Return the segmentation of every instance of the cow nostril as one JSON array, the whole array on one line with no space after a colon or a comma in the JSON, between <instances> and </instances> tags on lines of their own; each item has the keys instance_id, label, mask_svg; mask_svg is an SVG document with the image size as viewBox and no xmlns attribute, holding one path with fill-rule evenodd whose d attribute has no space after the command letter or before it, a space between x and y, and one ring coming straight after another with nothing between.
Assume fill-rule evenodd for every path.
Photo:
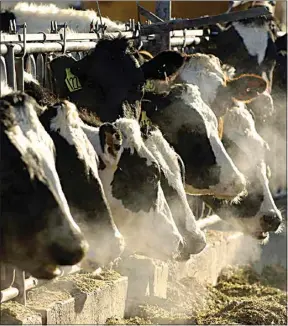
<instances>
[{"instance_id":1,"label":"cow nostril","mask_svg":"<svg viewBox=\"0 0 288 326\"><path fill-rule=\"evenodd\" d=\"M55 243L50 244L50 253L51 257L57 264L62 265L74 265L80 262L83 258L86 252L87 248L86 242L84 241L83 240L83 244L78 246L77 248L73 247L65 246Z\"/></svg>"},{"instance_id":2,"label":"cow nostril","mask_svg":"<svg viewBox=\"0 0 288 326\"><path fill-rule=\"evenodd\" d=\"M272 232L277 230L281 223L281 220L279 216L275 213L276 214L263 215L261 219L261 225L265 232L269 232L270 231Z\"/></svg>"}]
</instances>

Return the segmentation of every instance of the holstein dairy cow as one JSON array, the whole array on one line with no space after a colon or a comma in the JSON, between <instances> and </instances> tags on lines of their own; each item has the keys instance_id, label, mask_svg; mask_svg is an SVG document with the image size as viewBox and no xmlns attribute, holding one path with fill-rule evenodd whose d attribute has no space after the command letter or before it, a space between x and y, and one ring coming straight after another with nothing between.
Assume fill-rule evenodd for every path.
<instances>
[{"instance_id":1,"label":"holstein dairy cow","mask_svg":"<svg viewBox=\"0 0 288 326\"><path fill-rule=\"evenodd\" d=\"M101 131L102 126L98 127L92 114L82 111L80 115L83 121L82 127L98 154L102 162L102 166L99 171L103 186L116 223L124 237L127 244L127 252L135 252L144 254L148 256L165 260L179 255L179 251L183 245L183 239L176 226L161 187L160 180L160 168L158 162L144 144L141 136L140 127L136 120L123 118L116 120L113 126L119 130L122 137L122 141L123 151L120 158L114 155L115 150L110 146L105 147L105 143ZM115 138L121 137L115 133Z\"/></svg>"},{"instance_id":2,"label":"holstein dairy cow","mask_svg":"<svg viewBox=\"0 0 288 326\"><path fill-rule=\"evenodd\" d=\"M158 128L148 123L143 122L141 125L143 139L146 146L157 160L160 166L161 172L161 186L171 211L174 220L181 234L184 238L184 246L182 250L179 259L189 259L190 254L195 254L201 252L204 248L206 243L204 234L201 231L197 226L195 218L187 200L184 186L185 184L185 167L181 158L167 142Z\"/></svg>"},{"instance_id":3,"label":"holstein dairy cow","mask_svg":"<svg viewBox=\"0 0 288 326\"><path fill-rule=\"evenodd\" d=\"M232 204L209 196L200 197L222 218L233 224L237 229L258 239L264 241L268 240L269 232L279 232L282 219L281 213L277 208L272 197L269 187L268 174L268 169L265 160L267 149L267 144L256 131L254 119L242 103L237 103L234 107L229 110L224 117L223 142L226 149L238 168L246 176L248 195L239 203Z\"/></svg>"},{"instance_id":4,"label":"holstein dairy cow","mask_svg":"<svg viewBox=\"0 0 288 326\"><path fill-rule=\"evenodd\" d=\"M74 104L65 100L38 112L39 118L41 122L53 140L56 148L56 167L60 177L62 186L72 213L76 220L82 229L91 249L88 254L90 260L99 266L102 266L113 261L120 256L124 248L124 240L114 222L98 173L98 166L99 162L96 152L81 128L77 109ZM112 135L106 130L105 137L112 137Z\"/></svg>"},{"instance_id":5,"label":"holstein dairy cow","mask_svg":"<svg viewBox=\"0 0 288 326\"><path fill-rule=\"evenodd\" d=\"M2 88L2 96L0 100L1 124L1 181L0 258L2 262L9 263L32 274L36 278L51 279L60 274L59 265L73 265L81 261L87 251L88 246L78 226L73 219L66 199L62 189L55 165L55 150L53 142L39 121L35 110L38 106L34 99L23 93L19 92L4 94Z\"/></svg>"},{"instance_id":6,"label":"holstein dairy cow","mask_svg":"<svg viewBox=\"0 0 288 326\"><path fill-rule=\"evenodd\" d=\"M252 75L243 75L235 79L228 79L218 59L212 55L199 54L186 56L176 52L167 51L159 54L152 60L146 63L147 66L156 62L160 67L161 57L165 57L162 68L158 73L165 74L167 69L164 63L170 58L170 67L174 65L180 67L167 87L169 93L159 94L159 85L155 83L155 90L151 92L145 92L145 101L142 101L142 107L153 122L159 126L165 137L173 146L184 162L186 169L186 182L189 186L190 192L194 194L212 194L218 197L228 197L232 198L244 191L245 183L243 175L239 172L226 152L218 136L218 124L215 114L219 117L225 114L232 102L233 97L243 101L248 101L255 97L266 89L266 83L261 77ZM213 107L214 113L209 106Z\"/></svg>"},{"instance_id":7,"label":"holstein dairy cow","mask_svg":"<svg viewBox=\"0 0 288 326\"><path fill-rule=\"evenodd\" d=\"M93 10L77 10L70 8L65 9L59 8L54 4L51 3L47 4L38 4L34 3L30 4L26 2L20 2L10 9L0 13L1 20L0 31L9 32L9 22L11 19L15 19L17 24L21 25L27 22L27 33L50 32L50 25L52 20L57 21L59 25L67 22L68 29L70 32L81 33L89 33L96 22L100 25L100 20L95 11ZM125 31L125 24L113 22L108 18L103 17L102 21L107 27L106 32L112 32Z\"/></svg>"}]
</instances>

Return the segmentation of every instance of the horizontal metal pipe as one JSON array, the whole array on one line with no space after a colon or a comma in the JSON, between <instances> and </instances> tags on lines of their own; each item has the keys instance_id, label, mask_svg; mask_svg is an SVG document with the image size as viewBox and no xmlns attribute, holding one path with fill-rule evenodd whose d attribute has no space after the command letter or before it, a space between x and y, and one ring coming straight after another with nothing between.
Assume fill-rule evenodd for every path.
<instances>
[{"instance_id":1,"label":"horizontal metal pipe","mask_svg":"<svg viewBox=\"0 0 288 326\"><path fill-rule=\"evenodd\" d=\"M17 288L13 287L9 287L9 288L2 290L1 291L1 300L0 302L2 303L15 298L19 295L19 291ZM25 289L28 290L29 290L37 286L38 284L38 280L32 277L27 278L29 279L25 279Z\"/></svg>"},{"instance_id":2,"label":"horizontal metal pipe","mask_svg":"<svg viewBox=\"0 0 288 326\"><path fill-rule=\"evenodd\" d=\"M26 46L26 52L27 54L32 53L42 53L59 52L63 52L63 45L55 42L56 43L43 43L45 44L37 43L27 43ZM66 43L66 51L88 51L94 48L95 48L96 42L68 42L70 43ZM7 46L4 44L0 44L0 53L2 54L6 54L8 50ZM15 44L15 54L20 54L22 51L22 45L19 44Z\"/></svg>"},{"instance_id":3,"label":"horizontal metal pipe","mask_svg":"<svg viewBox=\"0 0 288 326\"><path fill-rule=\"evenodd\" d=\"M203 229L207 227L215 224L221 221L220 217L217 215L211 215L209 216L204 218L196 221L197 225L200 229Z\"/></svg>"},{"instance_id":4,"label":"horizontal metal pipe","mask_svg":"<svg viewBox=\"0 0 288 326\"><path fill-rule=\"evenodd\" d=\"M40 32L36 34L26 34L26 42L63 42L63 37L62 33L57 34L53 34ZM97 41L102 38L100 38L94 33L71 33L67 32L66 41L91 40ZM0 33L1 43L14 42L23 42L23 34L19 34L13 35ZM121 35L127 38L133 38L133 32L121 32ZM117 37L119 34L119 32L115 33L105 33L105 36Z\"/></svg>"}]
</instances>

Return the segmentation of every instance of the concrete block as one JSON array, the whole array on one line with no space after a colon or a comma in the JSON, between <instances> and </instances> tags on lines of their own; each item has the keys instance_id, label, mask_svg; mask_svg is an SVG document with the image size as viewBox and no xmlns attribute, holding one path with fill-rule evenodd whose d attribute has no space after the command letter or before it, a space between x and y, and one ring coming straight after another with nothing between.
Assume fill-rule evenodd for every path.
<instances>
[{"instance_id":1,"label":"concrete block","mask_svg":"<svg viewBox=\"0 0 288 326\"><path fill-rule=\"evenodd\" d=\"M104 280L99 276L95 276L89 273L80 273L67 276L51 282L40 287L30 290L27 296L27 305L32 309L41 313L43 324L104 324L108 318L115 317L123 318L124 314L128 283L128 278L118 275L116 279Z\"/></svg>"},{"instance_id":2,"label":"concrete block","mask_svg":"<svg viewBox=\"0 0 288 326\"><path fill-rule=\"evenodd\" d=\"M41 314L38 313L21 304L16 302L17 301L7 301L9 302L1 303L0 318L0 324L3 325L9 325L13 324L22 325L42 325L42 321Z\"/></svg>"},{"instance_id":3,"label":"concrete block","mask_svg":"<svg viewBox=\"0 0 288 326\"><path fill-rule=\"evenodd\" d=\"M118 272L122 275L128 276L128 291L127 295L128 299L141 299L147 296L154 296L164 298L166 298L167 292L168 270L168 265L160 260L152 259L145 256L135 254L121 260L115 268Z\"/></svg>"},{"instance_id":4,"label":"concrete block","mask_svg":"<svg viewBox=\"0 0 288 326\"><path fill-rule=\"evenodd\" d=\"M128 276L128 288L125 312L125 316L136 316L138 313L138 306L142 304L146 303L150 300L164 299L167 297L168 274L168 265L160 260L152 259L145 256L135 254L121 260L115 268L121 275Z\"/></svg>"},{"instance_id":5,"label":"concrete block","mask_svg":"<svg viewBox=\"0 0 288 326\"><path fill-rule=\"evenodd\" d=\"M255 260L258 255L259 257L259 245L253 239L246 237L241 233L218 231L213 231L213 236L207 236L208 243L205 249L201 253L194 255L186 262L178 263L176 279L179 279L187 277L195 277L200 283L216 285L218 276L222 269L230 265L237 264L244 264Z\"/></svg>"}]
</instances>

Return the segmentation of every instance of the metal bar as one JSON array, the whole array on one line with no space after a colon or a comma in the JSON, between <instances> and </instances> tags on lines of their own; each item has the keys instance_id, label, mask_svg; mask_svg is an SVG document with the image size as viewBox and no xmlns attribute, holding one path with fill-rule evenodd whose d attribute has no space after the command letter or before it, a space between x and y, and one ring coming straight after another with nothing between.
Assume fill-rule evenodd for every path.
<instances>
[{"instance_id":1,"label":"metal bar","mask_svg":"<svg viewBox=\"0 0 288 326\"><path fill-rule=\"evenodd\" d=\"M7 78L8 86L12 88L13 90L17 90L16 87L15 68L15 49L13 44L11 44L6 46L6 52L3 53L4 54L6 54L5 58L6 62L7 72ZM2 45L1 44L1 49L2 49ZM1 55L2 53L2 51L1 50ZM19 53L21 52L20 50Z\"/></svg>"},{"instance_id":2,"label":"metal bar","mask_svg":"<svg viewBox=\"0 0 288 326\"><path fill-rule=\"evenodd\" d=\"M0 303L2 303L18 297L19 293L19 289L15 287L9 287L9 288L2 290L1 289ZM25 279L25 287L26 291L27 291L37 286L38 284L38 280L32 277Z\"/></svg>"},{"instance_id":3,"label":"metal bar","mask_svg":"<svg viewBox=\"0 0 288 326\"><path fill-rule=\"evenodd\" d=\"M26 48L26 52L27 54L32 53L42 53L59 52L63 52L63 45L60 43L47 43L43 44L39 43L27 43ZM66 44L66 50L67 52L74 51L88 51L94 48L95 48L96 43L94 42L71 42ZM1 44L0 45L0 54L5 54L9 51L8 50L9 45ZM15 54L19 54L22 50L22 46L19 44L15 44Z\"/></svg>"},{"instance_id":4,"label":"metal bar","mask_svg":"<svg viewBox=\"0 0 288 326\"><path fill-rule=\"evenodd\" d=\"M21 304L26 305L26 291L25 276L25 272L16 269L15 281L14 283L16 288L18 289L19 293L15 300L16 301Z\"/></svg>"},{"instance_id":5,"label":"metal bar","mask_svg":"<svg viewBox=\"0 0 288 326\"><path fill-rule=\"evenodd\" d=\"M44 84L45 70L45 66L44 59L42 54L38 54L36 60L36 78L43 87Z\"/></svg>"},{"instance_id":6,"label":"metal bar","mask_svg":"<svg viewBox=\"0 0 288 326\"><path fill-rule=\"evenodd\" d=\"M154 23L160 22L164 22L164 20L160 18L151 12L147 10L143 7L137 4L139 12L142 16L146 17L146 18Z\"/></svg>"},{"instance_id":7,"label":"metal bar","mask_svg":"<svg viewBox=\"0 0 288 326\"><path fill-rule=\"evenodd\" d=\"M7 83L7 72L5 60L3 56L0 56L0 77L1 81L5 81L3 82Z\"/></svg>"},{"instance_id":8,"label":"metal bar","mask_svg":"<svg viewBox=\"0 0 288 326\"><path fill-rule=\"evenodd\" d=\"M167 22L157 23L149 25L144 25L142 28L142 35L158 34L175 30L180 30L192 28L197 28L209 25L214 25L218 23L224 23L261 16L271 16L271 14L266 8L262 7L257 7L242 11L235 12L220 14L222 15L209 16L195 19L191 19L183 20L181 19L171 20Z\"/></svg>"},{"instance_id":9,"label":"metal bar","mask_svg":"<svg viewBox=\"0 0 288 326\"><path fill-rule=\"evenodd\" d=\"M25 65L25 71L26 71L31 74L32 74L33 77L36 78L36 71L37 71L35 59L33 54L29 54L26 56Z\"/></svg>"},{"instance_id":10,"label":"metal bar","mask_svg":"<svg viewBox=\"0 0 288 326\"><path fill-rule=\"evenodd\" d=\"M24 58L22 57L18 58L15 58L15 62L16 76L17 88L18 90L23 92L24 90Z\"/></svg>"},{"instance_id":11,"label":"metal bar","mask_svg":"<svg viewBox=\"0 0 288 326\"><path fill-rule=\"evenodd\" d=\"M62 33L55 34L51 33L41 33L37 34L26 34L26 42L33 42L37 41L42 42L62 42L63 38ZM86 41L93 40L97 41L101 38L94 33L67 33L66 40L67 42L72 41ZM1 43L14 42L23 42L23 35L21 34L12 35L0 33ZM127 38L132 38L134 33L129 31L127 32L121 32L121 35ZM113 37L117 37L120 33L105 33L105 35Z\"/></svg>"},{"instance_id":12,"label":"metal bar","mask_svg":"<svg viewBox=\"0 0 288 326\"><path fill-rule=\"evenodd\" d=\"M197 225L200 229L204 229L221 221L222 221L220 217L217 215L211 215L207 217L196 221Z\"/></svg>"},{"instance_id":13,"label":"metal bar","mask_svg":"<svg viewBox=\"0 0 288 326\"><path fill-rule=\"evenodd\" d=\"M170 1L156 1L155 8L155 12L157 16L166 21L171 21L171 10L172 2ZM170 36L169 30L161 30L159 31L160 37L160 42L161 42L159 51L169 50L171 49ZM168 24L165 22L159 22L161 23L156 23L156 25L161 24ZM148 26L152 26L154 25L150 25Z\"/></svg>"},{"instance_id":14,"label":"metal bar","mask_svg":"<svg viewBox=\"0 0 288 326\"><path fill-rule=\"evenodd\" d=\"M186 37L197 36L203 36L203 30L186 30ZM174 30L176 31L171 31L170 34L171 37L184 37L184 30Z\"/></svg>"}]
</instances>

